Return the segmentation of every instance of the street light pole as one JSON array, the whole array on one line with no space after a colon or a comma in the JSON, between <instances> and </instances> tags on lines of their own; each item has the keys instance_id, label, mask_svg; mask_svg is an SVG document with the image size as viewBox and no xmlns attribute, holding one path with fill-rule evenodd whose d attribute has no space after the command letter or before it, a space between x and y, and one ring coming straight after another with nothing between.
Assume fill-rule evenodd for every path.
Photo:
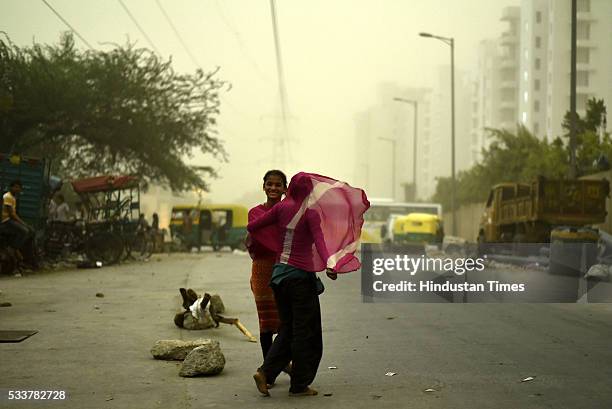
<instances>
[{"instance_id":1,"label":"street light pole","mask_svg":"<svg viewBox=\"0 0 612 409\"><path fill-rule=\"evenodd\" d=\"M452 222L451 227L452 235L456 236L456 205L455 201L456 197L456 186L455 163L455 97L454 74L454 38L438 36L428 33L420 32L419 36L427 38L433 38L441 41L450 46L451 56L451 195L450 202L452 214Z\"/></svg>"},{"instance_id":2,"label":"street light pole","mask_svg":"<svg viewBox=\"0 0 612 409\"><path fill-rule=\"evenodd\" d=\"M570 64L570 126L569 145L570 155L569 178L574 180L578 174L578 169L576 157L576 142L577 124L576 103L576 68L577 50L576 46L577 32L577 0L572 0L571 5L571 41Z\"/></svg>"},{"instance_id":3,"label":"street light pole","mask_svg":"<svg viewBox=\"0 0 612 409\"><path fill-rule=\"evenodd\" d=\"M395 101L407 103L412 104L414 108L414 118L413 123L414 127L413 134L413 167L412 184L414 191L414 197L416 200L416 184L417 162L417 141L418 119L418 101L401 98L394 98Z\"/></svg>"},{"instance_id":4,"label":"street light pole","mask_svg":"<svg viewBox=\"0 0 612 409\"><path fill-rule=\"evenodd\" d=\"M378 139L390 142L392 143L392 191L393 201L395 201L396 197L396 141L395 139L380 137Z\"/></svg>"},{"instance_id":5,"label":"street light pole","mask_svg":"<svg viewBox=\"0 0 612 409\"><path fill-rule=\"evenodd\" d=\"M451 61L451 177L452 183L451 188L452 190L451 195L452 223L451 227L453 236L456 236L456 184L456 165L455 144L456 140L455 135L455 87L454 78L455 80L454 71L454 39L450 37Z\"/></svg>"}]
</instances>

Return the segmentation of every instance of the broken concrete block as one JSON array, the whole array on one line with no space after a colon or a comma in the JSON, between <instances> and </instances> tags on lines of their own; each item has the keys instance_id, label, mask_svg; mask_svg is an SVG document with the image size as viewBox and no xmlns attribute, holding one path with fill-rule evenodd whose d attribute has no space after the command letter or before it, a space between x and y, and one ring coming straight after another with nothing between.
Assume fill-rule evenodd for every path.
<instances>
[{"instance_id":1,"label":"broken concrete block","mask_svg":"<svg viewBox=\"0 0 612 409\"><path fill-rule=\"evenodd\" d=\"M184 377L207 376L219 374L223 370L225 363L225 359L223 354L217 341L211 341L211 342L193 349L186 357L179 373L180 376Z\"/></svg>"},{"instance_id":2,"label":"broken concrete block","mask_svg":"<svg viewBox=\"0 0 612 409\"><path fill-rule=\"evenodd\" d=\"M192 341L174 340L158 340L152 348L151 353L155 359L170 360L184 360L187 355L194 349L203 345L208 345L213 341L209 339L197 339Z\"/></svg>"}]
</instances>

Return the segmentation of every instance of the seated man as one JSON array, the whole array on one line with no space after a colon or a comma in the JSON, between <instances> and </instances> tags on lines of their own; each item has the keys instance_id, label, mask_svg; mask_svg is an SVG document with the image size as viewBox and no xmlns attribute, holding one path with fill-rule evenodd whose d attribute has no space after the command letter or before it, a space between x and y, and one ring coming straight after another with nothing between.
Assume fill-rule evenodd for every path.
<instances>
[{"instance_id":1,"label":"seated man","mask_svg":"<svg viewBox=\"0 0 612 409\"><path fill-rule=\"evenodd\" d=\"M21 193L23 186L19 180L14 180L9 186L9 191L4 194L2 198L2 213L1 222L3 231L11 236L11 247L20 251L25 258L27 262L36 267L37 261L35 258L33 229L22 220L17 213L17 196Z\"/></svg>"}]
</instances>

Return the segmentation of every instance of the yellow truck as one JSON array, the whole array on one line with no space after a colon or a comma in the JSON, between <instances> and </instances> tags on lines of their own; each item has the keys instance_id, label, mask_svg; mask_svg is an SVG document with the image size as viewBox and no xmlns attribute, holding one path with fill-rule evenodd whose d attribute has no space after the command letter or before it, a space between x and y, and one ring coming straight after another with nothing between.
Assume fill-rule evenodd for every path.
<instances>
[{"instance_id":1,"label":"yellow truck","mask_svg":"<svg viewBox=\"0 0 612 409\"><path fill-rule=\"evenodd\" d=\"M598 180L551 180L540 177L529 183L504 183L496 185L491 190L480 222L478 240L480 245L488 243L549 243L551 239L551 231L557 226L581 227L605 222L606 216L606 200L609 194L609 183L606 179Z\"/></svg>"}]
</instances>

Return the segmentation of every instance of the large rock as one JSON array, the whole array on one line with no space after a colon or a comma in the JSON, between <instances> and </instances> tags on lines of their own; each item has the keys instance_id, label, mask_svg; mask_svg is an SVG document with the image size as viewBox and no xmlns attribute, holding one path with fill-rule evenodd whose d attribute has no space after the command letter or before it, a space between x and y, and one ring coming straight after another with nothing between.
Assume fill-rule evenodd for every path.
<instances>
[{"instance_id":1,"label":"large rock","mask_svg":"<svg viewBox=\"0 0 612 409\"><path fill-rule=\"evenodd\" d=\"M184 377L207 376L219 374L223 370L225 363L225 359L223 354L217 341L210 341L210 342L194 349L188 354L184 361L181 369L179 373L180 376Z\"/></svg>"},{"instance_id":2,"label":"large rock","mask_svg":"<svg viewBox=\"0 0 612 409\"><path fill-rule=\"evenodd\" d=\"M212 294L210 301L210 305L214 310L217 314L221 314L225 312L225 307L222 301L220 296L218 294L214 294L213 296Z\"/></svg>"},{"instance_id":3,"label":"large rock","mask_svg":"<svg viewBox=\"0 0 612 409\"><path fill-rule=\"evenodd\" d=\"M170 360L184 360L191 351L196 348L204 345L208 345L213 342L217 342L209 339L197 339L192 341L172 340L160 340L155 343L151 350L151 353L155 359Z\"/></svg>"}]
</instances>

